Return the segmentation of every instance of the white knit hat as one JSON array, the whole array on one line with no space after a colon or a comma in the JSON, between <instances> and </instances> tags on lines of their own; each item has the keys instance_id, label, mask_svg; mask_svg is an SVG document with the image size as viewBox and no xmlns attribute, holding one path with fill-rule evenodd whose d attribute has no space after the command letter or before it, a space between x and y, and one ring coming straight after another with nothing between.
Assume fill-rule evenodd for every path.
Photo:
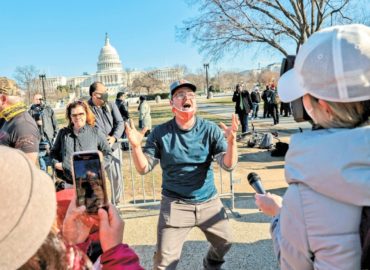
<instances>
[{"instance_id":1,"label":"white knit hat","mask_svg":"<svg viewBox=\"0 0 370 270\"><path fill-rule=\"evenodd\" d=\"M361 101L370 99L370 28L364 25L356 24L348 25L336 26L324 29L315 33L303 44L298 53L295 61L294 68L285 73L280 79L278 83L278 88L280 99L285 102L289 102L299 98L307 93L317 98L329 101L340 102L350 102Z\"/></svg>"}]
</instances>

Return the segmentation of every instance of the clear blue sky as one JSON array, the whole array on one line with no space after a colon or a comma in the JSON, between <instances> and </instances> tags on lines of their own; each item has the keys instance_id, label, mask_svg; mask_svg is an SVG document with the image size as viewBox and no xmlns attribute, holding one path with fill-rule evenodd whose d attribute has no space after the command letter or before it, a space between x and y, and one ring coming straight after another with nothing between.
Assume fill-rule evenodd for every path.
<instances>
[{"instance_id":1,"label":"clear blue sky","mask_svg":"<svg viewBox=\"0 0 370 270\"><path fill-rule=\"evenodd\" d=\"M181 26L182 21L197 14L197 9L189 7L184 0L108 0L104 1L92 0L87 1L77 0L49 1L45 0L13 0L1 2L0 28L1 41L0 49L0 76L13 77L16 66L33 65L48 76L70 76L79 75L85 72L94 73L100 49L104 45L105 33L108 32L112 46L118 51L124 68L136 69L141 70L153 67L167 67L177 65L185 65L192 71L203 68L203 63L209 62L199 54L197 48L190 42L181 42L176 39L175 26ZM216 64L210 63L210 71L213 72L217 69L223 69L244 70L258 67L259 62L261 66L280 61L281 56L261 58L253 58L246 52L237 56L233 55L227 56Z\"/></svg>"}]
</instances>

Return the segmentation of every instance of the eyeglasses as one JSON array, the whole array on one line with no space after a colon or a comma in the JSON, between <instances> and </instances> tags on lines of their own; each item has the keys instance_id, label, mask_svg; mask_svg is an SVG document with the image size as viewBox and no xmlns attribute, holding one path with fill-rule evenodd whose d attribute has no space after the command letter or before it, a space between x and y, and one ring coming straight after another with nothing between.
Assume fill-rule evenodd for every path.
<instances>
[{"instance_id":1,"label":"eyeglasses","mask_svg":"<svg viewBox=\"0 0 370 270\"><path fill-rule=\"evenodd\" d=\"M71 114L71 117L74 118L85 116L85 113L80 113L76 114Z\"/></svg>"},{"instance_id":2,"label":"eyeglasses","mask_svg":"<svg viewBox=\"0 0 370 270\"><path fill-rule=\"evenodd\" d=\"M178 100L184 100L186 96L187 99L195 99L196 95L193 93L180 93L175 95L174 95L173 99L174 98Z\"/></svg>"}]
</instances>

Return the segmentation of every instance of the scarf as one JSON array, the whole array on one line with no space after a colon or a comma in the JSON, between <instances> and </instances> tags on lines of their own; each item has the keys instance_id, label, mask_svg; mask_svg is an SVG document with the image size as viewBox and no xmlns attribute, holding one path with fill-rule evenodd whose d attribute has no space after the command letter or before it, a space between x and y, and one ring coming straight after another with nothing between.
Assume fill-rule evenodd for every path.
<instances>
[{"instance_id":1,"label":"scarf","mask_svg":"<svg viewBox=\"0 0 370 270\"><path fill-rule=\"evenodd\" d=\"M0 113L0 118L4 118L6 120L4 121L9 121L13 118L21 113L25 112L27 109L27 107L25 103L21 102L18 102L6 108L2 111Z\"/></svg>"}]
</instances>

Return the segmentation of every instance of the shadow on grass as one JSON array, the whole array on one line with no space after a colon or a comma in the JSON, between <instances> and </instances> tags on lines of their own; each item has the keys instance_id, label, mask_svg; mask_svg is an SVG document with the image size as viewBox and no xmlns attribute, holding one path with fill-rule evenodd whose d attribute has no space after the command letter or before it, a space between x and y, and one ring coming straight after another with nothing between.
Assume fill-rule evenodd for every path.
<instances>
[{"instance_id":1,"label":"shadow on grass","mask_svg":"<svg viewBox=\"0 0 370 270\"><path fill-rule=\"evenodd\" d=\"M254 162L259 162L264 163L270 161L284 161L284 157L273 157L271 156L271 152L267 150L262 150L258 152L248 153L243 153L239 155L239 162L249 162L247 161ZM284 168L282 164L280 168Z\"/></svg>"}]
</instances>

